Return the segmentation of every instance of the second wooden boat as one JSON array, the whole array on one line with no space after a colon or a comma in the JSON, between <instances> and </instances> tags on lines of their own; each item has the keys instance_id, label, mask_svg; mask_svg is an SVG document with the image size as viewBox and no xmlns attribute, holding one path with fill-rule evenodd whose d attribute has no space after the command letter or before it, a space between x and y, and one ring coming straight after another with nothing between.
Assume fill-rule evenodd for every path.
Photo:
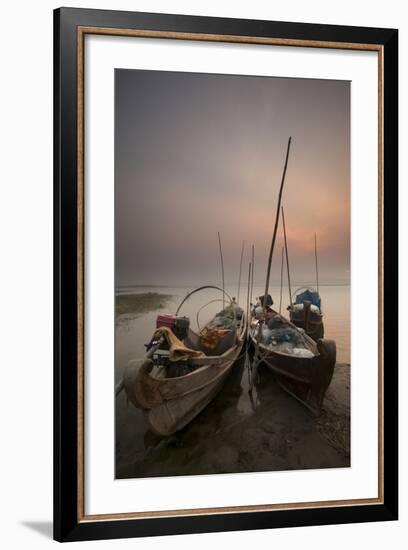
<instances>
[{"instance_id":1,"label":"second wooden boat","mask_svg":"<svg viewBox=\"0 0 408 550\"><path fill-rule=\"evenodd\" d=\"M287 308L290 316L290 321L298 327L304 329L309 336L316 342L320 339L324 337L324 330L323 317L321 305L321 298L319 292L318 261L317 263L317 239L316 232L314 237L315 253L316 284L317 290L310 287L305 287L297 289L292 297L291 293L289 265L285 224L283 222L284 237L286 253L286 259L288 274L289 294L290 304ZM282 207L282 216L284 221L284 213Z\"/></svg>"},{"instance_id":2,"label":"second wooden boat","mask_svg":"<svg viewBox=\"0 0 408 550\"><path fill-rule=\"evenodd\" d=\"M320 339L324 337L324 330L323 315L321 307L321 299L319 293L311 287L305 287L297 290L295 293L292 305L288 307L291 322L297 326L305 330L310 337L317 342Z\"/></svg>"}]
</instances>

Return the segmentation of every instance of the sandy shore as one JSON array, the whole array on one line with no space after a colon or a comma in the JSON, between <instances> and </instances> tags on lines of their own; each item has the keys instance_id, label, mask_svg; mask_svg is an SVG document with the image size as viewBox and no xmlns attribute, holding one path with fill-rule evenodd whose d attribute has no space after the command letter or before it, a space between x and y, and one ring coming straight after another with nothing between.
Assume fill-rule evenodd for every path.
<instances>
[{"instance_id":1,"label":"sandy shore","mask_svg":"<svg viewBox=\"0 0 408 550\"><path fill-rule=\"evenodd\" d=\"M260 380L252 397L247 392L247 373L241 364L231 375L219 395L192 423L179 433L167 438L159 438L149 431L142 425L136 434L133 426L141 424L140 416L135 417L135 424L129 424L129 415L142 414L126 404L123 394L117 404L117 426L120 430L120 436L117 440L116 476L120 478L284 470L320 468L345 467L350 466L350 364L338 363L319 418L314 418L303 405L284 392L265 368L260 369ZM127 426L121 425L126 420Z\"/></svg>"}]
</instances>

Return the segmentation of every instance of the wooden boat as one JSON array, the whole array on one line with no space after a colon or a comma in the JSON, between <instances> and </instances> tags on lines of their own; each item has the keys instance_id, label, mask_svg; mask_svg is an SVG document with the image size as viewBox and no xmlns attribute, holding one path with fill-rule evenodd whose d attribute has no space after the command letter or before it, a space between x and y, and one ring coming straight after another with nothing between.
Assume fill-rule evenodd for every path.
<instances>
[{"instance_id":1,"label":"wooden boat","mask_svg":"<svg viewBox=\"0 0 408 550\"><path fill-rule=\"evenodd\" d=\"M324 337L324 331L323 314L321 308L321 299L319 293L311 287L305 287L299 289L296 291L292 305L288 307L290 317L290 321L298 327L304 329L309 336L316 342L320 339Z\"/></svg>"},{"instance_id":2,"label":"wooden boat","mask_svg":"<svg viewBox=\"0 0 408 550\"><path fill-rule=\"evenodd\" d=\"M123 385L129 400L137 407L143 409L150 427L156 433L163 436L169 435L183 428L197 416L213 399L220 390L239 356L245 342L246 332L246 317L244 312L230 300L229 305L220 311L198 334L189 328L183 341L177 340L181 359L176 361L171 360L172 349L164 339L156 334L153 346L141 363L136 361L130 362L124 373ZM206 286L197 289L188 295L179 306L177 313L186 299L196 292L205 288L219 288ZM210 341L215 334L217 341Z\"/></svg>"},{"instance_id":3,"label":"wooden boat","mask_svg":"<svg viewBox=\"0 0 408 550\"><path fill-rule=\"evenodd\" d=\"M315 232L314 238L315 258L316 282L317 291L313 288L307 287L300 288L295 291L293 299L290 294L290 305L288 308L291 322L300 328L304 329L311 338L316 341L324 337L324 330L323 317L321 305L321 298L319 292L318 259L317 252L317 236ZM285 225L284 230L285 245L287 248Z\"/></svg>"},{"instance_id":4,"label":"wooden boat","mask_svg":"<svg viewBox=\"0 0 408 550\"><path fill-rule=\"evenodd\" d=\"M326 391L330 384L333 374L336 361L336 343L331 340L320 339L316 342L301 329L297 328L293 323L273 311L273 314L281 319L280 328L269 330L267 341L258 334L261 329L265 332L263 321L252 320L249 332L249 336L255 349L255 355L254 360L264 363L273 373L281 387L301 402L317 416L320 412ZM286 334L290 336L289 341L281 336ZM280 338L274 338L274 333L280 335Z\"/></svg>"}]
</instances>

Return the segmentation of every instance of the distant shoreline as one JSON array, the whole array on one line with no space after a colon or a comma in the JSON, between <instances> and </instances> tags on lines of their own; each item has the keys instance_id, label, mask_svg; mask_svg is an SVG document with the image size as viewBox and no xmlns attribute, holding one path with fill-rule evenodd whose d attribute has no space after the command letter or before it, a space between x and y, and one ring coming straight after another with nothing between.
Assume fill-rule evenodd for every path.
<instances>
[{"instance_id":1,"label":"distant shoreline","mask_svg":"<svg viewBox=\"0 0 408 550\"><path fill-rule=\"evenodd\" d=\"M164 308L168 301L172 299L174 295L168 294L162 294L154 292L147 292L149 293L126 294L121 293L116 295L115 307L116 317L124 316L133 318L145 313Z\"/></svg>"},{"instance_id":2,"label":"distant shoreline","mask_svg":"<svg viewBox=\"0 0 408 550\"><path fill-rule=\"evenodd\" d=\"M172 284L137 284L118 286L115 289L115 293L123 293L126 289L149 288L173 288L177 289L194 288L198 287L206 283L202 283L196 284L180 284L176 285ZM319 288L324 287L350 287L351 283L319 283ZM315 285L311 283L292 283L292 288L315 287ZM238 285L238 282L225 282L225 287L233 287ZM265 282L254 282L254 287L262 287ZM280 287L280 283L275 283L271 282L270 286L275 288ZM218 285L220 284L218 283L211 282L207 284ZM287 289L288 284L284 284L283 287Z\"/></svg>"}]
</instances>

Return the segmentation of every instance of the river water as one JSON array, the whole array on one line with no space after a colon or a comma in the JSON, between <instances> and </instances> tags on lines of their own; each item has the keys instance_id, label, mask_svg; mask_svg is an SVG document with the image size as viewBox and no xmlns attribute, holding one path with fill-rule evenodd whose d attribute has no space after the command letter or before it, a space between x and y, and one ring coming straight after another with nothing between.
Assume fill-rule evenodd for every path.
<instances>
[{"instance_id":1,"label":"river water","mask_svg":"<svg viewBox=\"0 0 408 550\"><path fill-rule=\"evenodd\" d=\"M321 442L317 435L320 428L310 417L303 407L279 388L267 372L261 371L261 383L255 387L252 396L248 393L249 380L243 359L238 361L225 385L214 401L180 433L164 440L151 433L142 412L127 402L123 391L116 400L115 423L116 453L116 478L208 473L347 466L349 442L343 441L337 451ZM336 410L336 419L348 432L349 372L345 370L350 362L350 286L320 286L326 338L335 339L337 346L337 362L342 364L336 370L331 386L332 396L341 394L343 403ZM145 352L144 344L148 343L154 331L157 313L174 313L182 300L192 288L168 287L128 287L119 289L118 294L146 293L151 292L173 296L160 309L132 317L119 316L116 323L115 350L115 381L119 381L129 360L142 357ZM190 297L179 313L190 317L192 330L205 324L222 306L222 294L212 289L206 289ZM270 293L274 300L274 308L279 311L280 287L270 287ZM288 304L288 290L283 287L282 308L283 315ZM253 288L254 299L265 291L260 285ZM240 305L246 309L246 293L241 290ZM291 445L281 448L282 439L290 437ZM225 438L221 434L228 429L229 444L225 446ZM237 288L225 290L231 295L237 296ZM247 438L244 455L241 448L246 432ZM272 443L271 432L282 436ZM271 428L271 407L276 422ZM231 426L240 426L235 436ZM316 447L316 453L310 453L310 444ZM197 323L196 313L201 308ZM252 456L248 449L254 446Z\"/></svg>"}]
</instances>

